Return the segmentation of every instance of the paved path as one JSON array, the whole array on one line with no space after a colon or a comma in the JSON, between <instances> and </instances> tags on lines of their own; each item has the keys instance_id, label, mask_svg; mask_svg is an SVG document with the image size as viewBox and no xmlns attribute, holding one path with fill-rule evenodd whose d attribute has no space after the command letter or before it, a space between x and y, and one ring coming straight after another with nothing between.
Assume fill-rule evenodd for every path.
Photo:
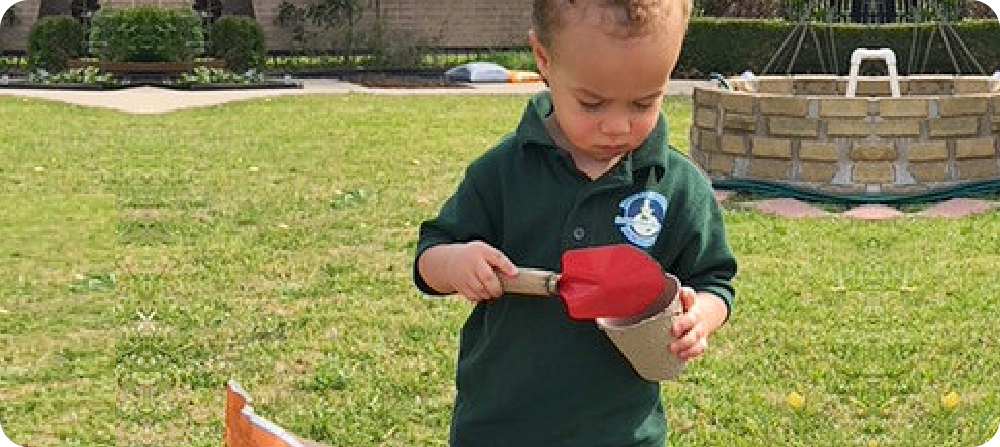
<instances>
[{"instance_id":1,"label":"paved path","mask_svg":"<svg viewBox=\"0 0 1000 447\"><path fill-rule=\"evenodd\" d=\"M542 83L511 84L473 84L471 88L437 88L403 89L369 88L333 79L303 79L303 89L270 89L214 91L182 91L153 87L140 87L109 91L43 90L31 89L0 89L0 94L12 95L60 101L86 106L105 107L136 114L159 114L172 112L183 108L215 105L233 101L292 94L329 94L362 93L396 95L433 94L532 94L545 88ZM695 85L709 85L708 81L675 80L669 84L667 94L674 95L690 95Z\"/></svg>"}]
</instances>

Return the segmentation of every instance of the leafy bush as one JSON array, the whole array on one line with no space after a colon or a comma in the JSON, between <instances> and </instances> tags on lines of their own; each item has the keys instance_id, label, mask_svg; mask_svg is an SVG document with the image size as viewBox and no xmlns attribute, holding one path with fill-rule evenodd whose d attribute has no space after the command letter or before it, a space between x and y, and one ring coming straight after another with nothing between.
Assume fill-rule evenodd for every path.
<instances>
[{"instance_id":1,"label":"leafy bush","mask_svg":"<svg viewBox=\"0 0 1000 447\"><path fill-rule=\"evenodd\" d=\"M267 57L264 33L259 24L253 19L242 16L223 16L215 22L210 31L211 52L214 57L225 59L227 67L234 71L243 72L253 68L260 69L264 66Z\"/></svg>"},{"instance_id":2,"label":"leafy bush","mask_svg":"<svg viewBox=\"0 0 1000 447\"><path fill-rule=\"evenodd\" d=\"M262 73L254 69L249 70L243 74L235 73L224 69L201 67L196 67L192 73L188 73L182 74L177 84L182 85L224 83L227 84L256 84L265 82L265 77Z\"/></svg>"},{"instance_id":3,"label":"leafy bush","mask_svg":"<svg viewBox=\"0 0 1000 447\"><path fill-rule=\"evenodd\" d=\"M110 62L188 62L204 53L204 35L198 15L192 9L162 9L146 7L131 9L118 9L106 8L101 10L93 17L90 32L91 50L101 61Z\"/></svg>"},{"instance_id":4,"label":"leafy bush","mask_svg":"<svg viewBox=\"0 0 1000 447\"><path fill-rule=\"evenodd\" d=\"M795 23L778 20L763 20L692 18L675 72L676 77L705 78L712 72L734 74L750 70L760 75L772 57L795 27ZM812 37L807 35L791 73L826 73L847 74L851 52L857 48L892 48L896 53L900 75L910 74L911 50L916 29L918 47L912 58L915 63L914 74L955 73L955 69L938 32L931 46L930 57L925 70L923 64L927 44L933 24L896 24L873 26L858 24L814 24L824 57L830 60L829 32L833 32L836 70L829 66L824 70ZM995 20L968 20L953 24L954 28L988 74L1000 69L1000 24ZM784 50L785 56L773 64L767 74L784 73L798 39L793 39ZM961 48L951 39L950 43L960 61ZM969 64L962 62L963 72L967 74L971 72Z\"/></svg>"},{"instance_id":5,"label":"leafy bush","mask_svg":"<svg viewBox=\"0 0 1000 447\"><path fill-rule=\"evenodd\" d=\"M29 68L33 70L41 68L51 72L57 72L65 69L69 59L80 56L84 50L85 31L83 25L70 16L49 16L40 20L33 25L29 34L27 52Z\"/></svg>"},{"instance_id":6,"label":"leafy bush","mask_svg":"<svg viewBox=\"0 0 1000 447\"><path fill-rule=\"evenodd\" d=\"M114 85L116 82L112 74L103 72L97 67L89 67L68 70L55 74L51 74L42 68L30 74L27 80L31 83L48 84L61 84L66 83L81 84L104 85Z\"/></svg>"}]
</instances>

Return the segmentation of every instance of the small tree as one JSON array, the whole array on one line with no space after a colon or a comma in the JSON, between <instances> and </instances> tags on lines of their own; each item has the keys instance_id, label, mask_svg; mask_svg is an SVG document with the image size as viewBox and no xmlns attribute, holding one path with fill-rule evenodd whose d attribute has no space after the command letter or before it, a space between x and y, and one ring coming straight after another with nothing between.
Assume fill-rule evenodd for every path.
<instances>
[{"instance_id":1,"label":"small tree","mask_svg":"<svg viewBox=\"0 0 1000 447\"><path fill-rule=\"evenodd\" d=\"M357 26L363 16L364 9L360 0L321 0L320 2L301 7L284 0L278 7L278 14L274 22L282 27L290 29L293 41L298 44L304 44L311 38L306 28L308 22L324 31L326 36L342 38L344 44L342 50L349 61L354 54L357 41Z\"/></svg>"}]
</instances>

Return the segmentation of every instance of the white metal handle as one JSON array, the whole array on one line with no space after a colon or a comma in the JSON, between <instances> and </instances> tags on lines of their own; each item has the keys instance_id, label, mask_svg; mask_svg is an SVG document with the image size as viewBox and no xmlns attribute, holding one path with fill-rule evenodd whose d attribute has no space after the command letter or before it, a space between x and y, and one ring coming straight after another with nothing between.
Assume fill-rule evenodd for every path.
<instances>
[{"instance_id":1,"label":"white metal handle","mask_svg":"<svg viewBox=\"0 0 1000 447\"><path fill-rule=\"evenodd\" d=\"M858 48L853 51L851 58L850 76L846 93L846 97L855 97L857 86L857 81L860 65L863 60L870 59L878 59L882 60L886 63L889 73L889 78L891 92L893 97L901 97L896 64L896 57L893 51L888 48L874 49Z\"/></svg>"}]
</instances>

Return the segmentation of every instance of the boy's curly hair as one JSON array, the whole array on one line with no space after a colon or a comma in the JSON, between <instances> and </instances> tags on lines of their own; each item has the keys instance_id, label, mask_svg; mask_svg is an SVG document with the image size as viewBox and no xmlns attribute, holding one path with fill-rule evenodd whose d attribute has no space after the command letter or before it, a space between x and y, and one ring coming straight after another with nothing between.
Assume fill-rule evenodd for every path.
<instances>
[{"instance_id":1,"label":"boy's curly hair","mask_svg":"<svg viewBox=\"0 0 1000 447\"><path fill-rule=\"evenodd\" d=\"M680 2L685 26L692 7L692 0L534 0L532 13L533 27L537 36L543 45L550 46L552 37L563 25L566 19L566 14L571 8L599 7L611 10L617 18L615 25L622 33L623 37L633 37L643 35L662 20L666 18L668 13L667 2Z\"/></svg>"}]
</instances>

